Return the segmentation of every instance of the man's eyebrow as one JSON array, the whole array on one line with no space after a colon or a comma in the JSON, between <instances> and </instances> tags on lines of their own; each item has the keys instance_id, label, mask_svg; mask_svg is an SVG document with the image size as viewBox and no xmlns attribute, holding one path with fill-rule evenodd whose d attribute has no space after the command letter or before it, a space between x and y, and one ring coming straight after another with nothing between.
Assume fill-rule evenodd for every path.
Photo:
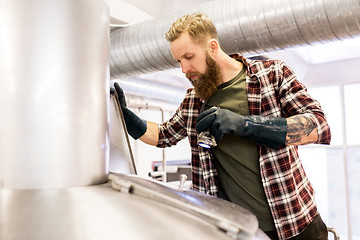
<instances>
[{"instance_id":1,"label":"man's eyebrow","mask_svg":"<svg viewBox=\"0 0 360 240\"><path fill-rule=\"evenodd\" d=\"M186 56L189 55L193 56L195 54L192 52L187 52L180 57L184 58L188 57Z\"/></svg>"},{"instance_id":2,"label":"man's eyebrow","mask_svg":"<svg viewBox=\"0 0 360 240\"><path fill-rule=\"evenodd\" d=\"M184 53L182 56L180 56L180 59L179 59L177 59L173 57L174 60L178 62L182 61L180 60L182 58L184 58L186 57L186 55L191 54L193 55L193 53L189 52Z\"/></svg>"}]
</instances>

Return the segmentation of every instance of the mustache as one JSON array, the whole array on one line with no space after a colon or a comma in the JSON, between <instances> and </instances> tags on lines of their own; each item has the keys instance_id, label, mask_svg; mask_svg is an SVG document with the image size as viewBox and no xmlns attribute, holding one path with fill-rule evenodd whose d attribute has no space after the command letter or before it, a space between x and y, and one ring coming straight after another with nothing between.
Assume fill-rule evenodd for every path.
<instances>
[{"instance_id":1,"label":"mustache","mask_svg":"<svg viewBox=\"0 0 360 240\"><path fill-rule=\"evenodd\" d=\"M186 74L186 78L189 80L192 85L194 85L194 80L193 82L192 77L196 75L197 76L201 76L201 74L194 72L190 73L188 73Z\"/></svg>"}]
</instances>

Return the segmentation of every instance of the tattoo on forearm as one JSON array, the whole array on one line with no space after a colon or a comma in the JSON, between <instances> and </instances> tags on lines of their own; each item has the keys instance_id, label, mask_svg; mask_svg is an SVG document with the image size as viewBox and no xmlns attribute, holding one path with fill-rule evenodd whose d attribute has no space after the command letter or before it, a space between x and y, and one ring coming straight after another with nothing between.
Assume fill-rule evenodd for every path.
<instances>
[{"instance_id":1,"label":"tattoo on forearm","mask_svg":"<svg viewBox=\"0 0 360 240\"><path fill-rule=\"evenodd\" d=\"M309 118L305 116L301 115L297 115L287 119L289 120L287 122L288 127L287 132L287 137L286 142L287 144L291 144L301 142L301 139L305 136L309 136L310 134L316 127L315 123ZM311 142L304 142L301 144L306 144Z\"/></svg>"}]
</instances>

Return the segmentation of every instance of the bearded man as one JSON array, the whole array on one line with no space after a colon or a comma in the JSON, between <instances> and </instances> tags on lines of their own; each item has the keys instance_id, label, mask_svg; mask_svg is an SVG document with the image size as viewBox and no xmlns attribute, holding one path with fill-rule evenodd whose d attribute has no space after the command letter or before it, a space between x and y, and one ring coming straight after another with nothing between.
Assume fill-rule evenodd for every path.
<instances>
[{"instance_id":1,"label":"bearded man","mask_svg":"<svg viewBox=\"0 0 360 240\"><path fill-rule=\"evenodd\" d=\"M170 147L186 137L190 140L192 156L192 189L219 197L237 204L251 211L259 219L259 227L273 239L327 239L327 229L318 212L314 197L314 191L305 173L297 152L297 145L314 143L321 144L330 144L331 134L325 115L319 103L308 94L305 86L298 81L292 70L279 60L249 60L238 54L228 55L221 49L215 26L208 17L200 13L194 13L180 18L173 23L166 35L173 57L180 65L183 72L195 88L187 89L185 98L171 119L161 124L145 121L137 116L127 108L123 91L117 83L115 85L129 134L134 138L158 147ZM198 133L208 130L214 137L217 145L211 149L198 146Z\"/></svg>"}]
</instances>

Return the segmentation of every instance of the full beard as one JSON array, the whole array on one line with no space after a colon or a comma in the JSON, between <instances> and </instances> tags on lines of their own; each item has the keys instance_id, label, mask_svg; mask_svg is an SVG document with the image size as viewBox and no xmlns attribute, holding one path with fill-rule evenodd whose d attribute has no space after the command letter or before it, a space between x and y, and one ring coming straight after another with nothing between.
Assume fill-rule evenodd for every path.
<instances>
[{"instance_id":1,"label":"full beard","mask_svg":"<svg viewBox=\"0 0 360 240\"><path fill-rule=\"evenodd\" d=\"M219 66L207 53L206 60L206 72L203 74L198 73L198 78L193 81L189 78L188 78L194 87L195 92L196 96L205 101L209 99L217 90L219 85L220 85L221 75L221 71Z\"/></svg>"}]
</instances>

